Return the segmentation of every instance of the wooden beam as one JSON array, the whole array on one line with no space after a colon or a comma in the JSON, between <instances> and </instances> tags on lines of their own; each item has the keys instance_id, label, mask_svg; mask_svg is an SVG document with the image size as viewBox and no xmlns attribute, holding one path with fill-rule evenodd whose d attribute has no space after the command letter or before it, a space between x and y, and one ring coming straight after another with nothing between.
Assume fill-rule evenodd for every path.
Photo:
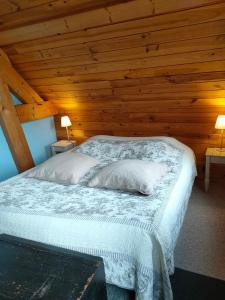
<instances>
[{"instance_id":1,"label":"wooden beam","mask_svg":"<svg viewBox=\"0 0 225 300\"><path fill-rule=\"evenodd\" d=\"M22 102L27 103L38 103L40 104L44 102L43 100L33 89L21 76L13 67L10 62L7 56L1 48L0 50L0 78L4 78L4 82L6 82L10 89Z\"/></svg>"},{"instance_id":2,"label":"wooden beam","mask_svg":"<svg viewBox=\"0 0 225 300\"><path fill-rule=\"evenodd\" d=\"M31 104L23 104L15 106L17 114L21 123L39 119L44 118L58 114L58 111L56 107L51 102L47 101L43 103L45 104L39 105L35 103Z\"/></svg>"},{"instance_id":3,"label":"wooden beam","mask_svg":"<svg viewBox=\"0 0 225 300\"><path fill-rule=\"evenodd\" d=\"M19 172L22 172L31 168L35 165L28 145L22 128L10 95L10 92L7 84L0 78L0 101L2 108L0 112L0 125L1 125L7 141L16 165Z\"/></svg>"}]
</instances>

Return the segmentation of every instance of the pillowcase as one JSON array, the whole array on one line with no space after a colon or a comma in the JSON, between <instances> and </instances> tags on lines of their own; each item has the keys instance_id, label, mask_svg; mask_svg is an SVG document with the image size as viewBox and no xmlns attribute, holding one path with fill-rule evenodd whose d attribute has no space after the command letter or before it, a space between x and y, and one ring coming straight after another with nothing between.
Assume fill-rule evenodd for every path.
<instances>
[{"instance_id":1,"label":"pillowcase","mask_svg":"<svg viewBox=\"0 0 225 300\"><path fill-rule=\"evenodd\" d=\"M58 154L54 156L30 172L29 172L27 176L48 181L52 181L58 183L69 185L70 184L77 184L84 175L93 167L98 164L98 160L90 156L84 154L72 152L65 152L67 153Z\"/></svg>"},{"instance_id":2,"label":"pillowcase","mask_svg":"<svg viewBox=\"0 0 225 300\"><path fill-rule=\"evenodd\" d=\"M115 162L107 166L102 169L89 181L88 186L91 187L101 187L113 189L118 189L128 191L137 191L143 194L150 195L152 192L154 187L159 181L161 177L167 173L167 166L159 163L137 160L128 159Z\"/></svg>"}]
</instances>

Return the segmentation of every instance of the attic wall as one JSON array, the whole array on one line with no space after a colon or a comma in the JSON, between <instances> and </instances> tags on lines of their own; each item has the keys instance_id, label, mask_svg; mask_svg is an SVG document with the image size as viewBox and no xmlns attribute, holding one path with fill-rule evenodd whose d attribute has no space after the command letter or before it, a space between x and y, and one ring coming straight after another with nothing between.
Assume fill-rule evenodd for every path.
<instances>
[{"instance_id":1,"label":"attic wall","mask_svg":"<svg viewBox=\"0 0 225 300\"><path fill-rule=\"evenodd\" d=\"M42 98L53 101L61 111L55 119L58 138L66 138L66 133L59 123L61 113L69 115L73 124L70 128L71 135L80 142L95 134L107 134L127 136L167 135L175 137L190 146L195 152L200 168L204 158L204 152L207 146L219 145L219 134L214 128L215 121L218 114L225 114L225 2L213 0L177 0L139 0L137 1L105 1L84 1L85 7L76 8L75 1L42 1L39 6L26 8L20 11L20 19L16 18L16 12L5 14L2 32L0 34L0 45L10 58L15 67L36 90ZM28 17L34 10L43 12L35 15L34 25ZM59 3L51 9L46 7L51 3Z\"/></svg>"}]
</instances>

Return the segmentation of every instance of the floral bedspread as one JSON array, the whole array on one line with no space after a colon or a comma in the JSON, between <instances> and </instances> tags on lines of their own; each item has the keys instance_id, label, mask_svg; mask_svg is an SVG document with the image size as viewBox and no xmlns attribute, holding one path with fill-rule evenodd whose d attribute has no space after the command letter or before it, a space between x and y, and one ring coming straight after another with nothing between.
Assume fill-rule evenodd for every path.
<instances>
[{"instance_id":1,"label":"floral bedspread","mask_svg":"<svg viewBox=\"0 0 225 300\"><path fill-rule=\"evenodd\" d=\"M13 178L0 184L0 233L2 232L49 243L103 257L105 265L106 278L107 282L129 289L135 289L138 300L172 299L172 295L169 280L165 256L165 250L157 235L157 228L174 185L179 175L185 150L175 146L173 142L168 139L130 140L110 140L102 138L91 139L82 144L75 151L91 155L101 162L87 174L78 185L67 186L26 177L26 173ZM111 162L131 158L163 163L168 166L168 173L154 189L153 195L148 196L127 192L87 187L87 183L99 169ZM44 223L40 225L40 216L44 217ZM57 222L65 227L56 227ZM41 226L45 226L44 233L42 233ZM13 222L9 222L9 218L14 218Z\"/></svg>"}]
</instances>

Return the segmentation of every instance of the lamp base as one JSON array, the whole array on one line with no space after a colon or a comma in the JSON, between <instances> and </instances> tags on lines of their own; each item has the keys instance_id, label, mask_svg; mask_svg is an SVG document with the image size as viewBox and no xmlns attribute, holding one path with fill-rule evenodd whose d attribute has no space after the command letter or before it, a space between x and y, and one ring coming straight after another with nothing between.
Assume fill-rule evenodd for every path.
<instances>
[{"instance_id":1,"label":"lamp base","mask_svg":"<svg viewBox=\"0 0 225 300\"><path fill-rule=\"evenodd\" d=\"M70 141L69 133L68 128L66 125L67 138L68 141Z\"/></svg>"}]
</instances>

